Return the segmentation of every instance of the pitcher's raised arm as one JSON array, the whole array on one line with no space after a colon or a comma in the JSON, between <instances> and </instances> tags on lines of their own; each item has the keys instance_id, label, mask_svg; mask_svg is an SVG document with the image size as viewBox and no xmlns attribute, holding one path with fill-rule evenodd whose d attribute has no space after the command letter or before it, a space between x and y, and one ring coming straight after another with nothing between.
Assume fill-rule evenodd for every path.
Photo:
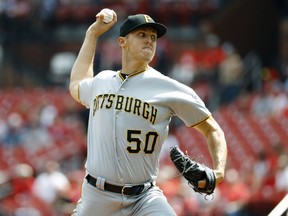
<instances>
[{"instance_id":1,"label":"pitcher's raised arm","mask_svg":"<svg viewBox=\"0 0 288 216\"><path fill-rule=\"evenodd\" d=\"M94 55L96 50L98 37L104 33L112 27L117 21L117 14L113 11L114 15L113 20L109 23L104 22L105 17L105 13L101 10L96 16L96 21L92 24L88 28L82 45L76 60L73 66L71 71L70 78L69 90L71 95L76 101L80 102L79 97L79 91L78 87L80 82L84 79L91 78L93 77L93 65Z\"/></svg>"}]
</instances>

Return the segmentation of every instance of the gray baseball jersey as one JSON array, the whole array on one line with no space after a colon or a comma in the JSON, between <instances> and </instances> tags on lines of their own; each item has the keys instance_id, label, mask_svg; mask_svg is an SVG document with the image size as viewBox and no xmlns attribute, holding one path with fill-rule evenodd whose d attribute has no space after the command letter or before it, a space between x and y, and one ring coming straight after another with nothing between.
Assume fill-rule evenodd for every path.
<instances>
[{"instance_id":1,"label":"gray baseball jersey","mask_svg":"<svg viewBox=\"0 0 288 216\"><path fill-rule=\"evenodd\" d=\"M205 106L203 102L192 89L160 73L152 68L145 71L130 75L126 78L122 77L119 71L106 70L99 73L93 78L82 81L79 86L79 96L81 103L90 109L88 133L87 137L88 147L86 166L87 171L92 175L96 177L103 177L108 181L120 184L139 184L153 180L157 177L159 162L159 155L163 144L168 134L168 126L173 115L178 116L189 128L208 118L211 114Z\"/></svg>"}]
</instances>

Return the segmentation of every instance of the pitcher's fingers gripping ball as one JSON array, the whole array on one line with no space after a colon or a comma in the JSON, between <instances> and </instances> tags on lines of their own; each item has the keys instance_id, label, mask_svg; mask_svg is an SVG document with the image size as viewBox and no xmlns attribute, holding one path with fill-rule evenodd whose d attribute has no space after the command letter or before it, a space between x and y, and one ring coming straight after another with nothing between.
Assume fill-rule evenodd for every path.
<instances>
[{"instance_id":1,"label":"pitcher's fingers gripping ball","mask_svg":"<svg viewBox=\"0 0 288 216\"><path fill-rule=\"evenodd\" d=\"M109 23L113 20L114 16L113 10L107 8L103 8L105 9L102 9L100 13L103 13L104 14L104 18L103 21L106 25L107 24Z\"/></svg>"},{"instance_id":2,"label":"pitcher's fingers gripping ball","mask_svg":"<svg viewBox=\"0 0 288 216\"><path fill-rule=\"evenodd\" d=\"M189 185L193 188L195 192L206 195L212 195L216 186L216 180L215 175L212 169L203 164L201 164L195 161L188 156L190 155L185 154L180 150L178 146L175 146L170 149L170 157L172 161L178 170L188 182ZM206 180L206 185L202 188L199 187L198 182L202 180Z\"/></svg>"}]
</instances>

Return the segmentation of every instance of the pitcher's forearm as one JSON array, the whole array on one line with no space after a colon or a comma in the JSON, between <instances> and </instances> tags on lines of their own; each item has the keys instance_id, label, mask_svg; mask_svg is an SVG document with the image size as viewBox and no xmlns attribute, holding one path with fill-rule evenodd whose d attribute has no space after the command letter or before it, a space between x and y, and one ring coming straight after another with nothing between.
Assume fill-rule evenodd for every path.
<instances>
[{"instance_id":1,"label":"pitcher's forearm","mask_svg":"<svg viewBox=\"0 0 288 216\"><path fill-rule=\"evenodd\" d=\"M87 77L87 78L92 77L93 77L93 63L95 51L96 51L97 37L94 36L93 33L88 30L85 37L84 41L80 50L77 58L74 64L71 72L71 76L70 78L72 82L76 80L80 80Z\"/></svg>"},{"instance_id":2,"label":"pitcher's forearm","mask_svg":"<svg viewBox=\"0 0 288 216\"><path fill-rule=\"evenodd\" d=\"M201 132L206 139L208 146L209 151L213 163L213 167L216 178L217 183L221 182L224 178L226 162L227 158L227 146L225 136L223 131L219 125L211 115L207 120L196 126L194 127L197 129Z\"/></svg>"},{"instance_id":3,"label":"pitcher's forearm","mask_svg":"<svg viewBox=\"0 0 288 216\"><path fill-rule=\"evenodd\" d=\"M211 133L207 138L208 146L209 150L213 163L214 170L216 175L216 179L219 181L222 181L224 177L226 163L227 157L227 150L225 137L223 131L219 129Z\"/></svg>"}]
</instances>

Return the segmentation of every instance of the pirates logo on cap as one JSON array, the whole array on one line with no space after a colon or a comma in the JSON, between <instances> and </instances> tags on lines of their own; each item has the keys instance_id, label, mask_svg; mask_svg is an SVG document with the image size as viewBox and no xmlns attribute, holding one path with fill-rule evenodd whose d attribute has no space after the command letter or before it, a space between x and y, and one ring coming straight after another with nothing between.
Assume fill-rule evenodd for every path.
<instances>
[{"instance_id":1,"label":"pirates logo on cap","mask_svg":"<svg viewBox=\"0 0 288 216\"><path fill-rule=\"evenodd\" d=\"M154 22L154 21L150 16L146 15L144 15L144 20L145 18L146 23Z\"/></svg>"}]
</instances>

